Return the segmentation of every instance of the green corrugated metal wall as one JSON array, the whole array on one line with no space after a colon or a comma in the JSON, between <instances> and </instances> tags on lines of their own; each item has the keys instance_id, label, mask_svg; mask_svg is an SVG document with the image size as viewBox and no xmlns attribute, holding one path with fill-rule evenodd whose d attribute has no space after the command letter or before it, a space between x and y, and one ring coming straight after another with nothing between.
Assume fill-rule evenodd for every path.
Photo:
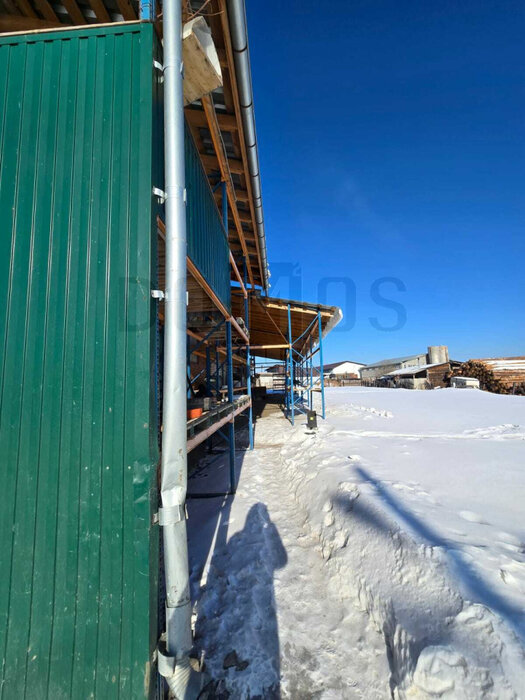
<instances>
[{"instance_id":1,"label":"green corrugated metal wall","mask_svg":"<svg viewBox=\"0 0 525 700\"><path fill-rule=\"evenodd\" d=\"M206 175L203 170L199 156L188 128L186 128L185 153L186 186L187 192L187 241L188 255L226 308L231 311L229 247L225 231Z\"/></svg>"},{"instance_id":2,"label":"green corrugated metal wall","mask_svg":"<svg viewBox=\"0 0 525 700\"><path fill-rule=\"evenodd\" d=\"M150 293L155 241L152 235L152 126L155 83L152 76L152 26L133 25L0 38L0 443L1 465L0 518L0 641L3 660L1 694L4 699L140 697L152 693L155 676L149 665L157 637L158 528L151 525L156 502L156 421L152 387L155 337Z\"/></svg>"}]
</instances>

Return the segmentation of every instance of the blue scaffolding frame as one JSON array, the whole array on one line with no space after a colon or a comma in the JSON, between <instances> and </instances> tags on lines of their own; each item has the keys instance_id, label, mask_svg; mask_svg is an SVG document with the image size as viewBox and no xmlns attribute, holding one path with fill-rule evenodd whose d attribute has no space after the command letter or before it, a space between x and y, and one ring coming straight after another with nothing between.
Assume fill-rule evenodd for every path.
<instances>
[{"instance_id":1,"label":"blue scaffolding frame","mask_svg":"<svg viewBox=\"0 0 525 700\"><path fill-rule=\"evenodd\" d=\"M233 366L232 317L222 319L217 323L203 336L196 336L198 342L194 345L188 344L187 356L188 376L188 397L193 396L193 385L205 375L206 381L206 393L210 398L214 395L219 401L223 399L221 387L226 384L227 400L233 407L235 400ZM235 494L236 490L235 455L235 430L234 417L237 413L232 412L232 417L227 423L227 430L216 429L214 433L220 436L228 444L229 464L229 494ZM251 364L249 340L244 347L246 351L246 370L245 374L246 392L249 397L248 405L240 412L248 411L248 425L249 449L252 450L254 446ZM191 377L191 355L198 350L205 345L205 367ZM222 181L216 185L222 188L222 204L221 211L223 224L227 234L228 228L228 205L226 191L226 183ZM249 306L247 293L245 293L244 306L244 325L249 338ZM225 347L221 346L218 340L212 341L212 336L224 327L225 335ZM246 291L247 277L247 261L243 257L243 278ZM221 352L226 356L222 362L219 356ZM212 358L212 349L214 353Z\"/></svg>"},{"instance_id":2,"label":"blue scaffolding frame","mask_svg":"<svg viewBox=\"0 0 525 700\"><path fill-rule=\"evenodd\" d=\"M313 410L314 403L312 398L317 390L317 383L314 379L314 372L318 373L319 385L321 397L321 415L324 420L326 415L325 406L322 324L321 314L319 310L309 325L295 340L292 335L291 306L287 303L288 335L289 346L286 351L285 407L287 416L294 426L296 413L306 414L307 410ZM309 348L304 355L296 349L295 345L304 338L308 338L309 333ZM318 335L318 347L313 349L312 333L317 325ZM313 358L319 352L319 369L313 365Z\"/></svg>"}]
</instances>

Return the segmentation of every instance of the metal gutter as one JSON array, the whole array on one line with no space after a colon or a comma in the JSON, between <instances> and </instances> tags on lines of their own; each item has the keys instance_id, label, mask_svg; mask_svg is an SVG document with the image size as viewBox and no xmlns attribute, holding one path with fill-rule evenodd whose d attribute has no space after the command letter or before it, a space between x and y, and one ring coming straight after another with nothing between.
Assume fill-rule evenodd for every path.
<instances>
[{"instance_id":1,"label":"metal gutter","mask_svg":"<svg viewBox=\"0 0 525 700\"><path fill-rule=\"evenodd\" d=\"M343 317L343 313L340 307L335 307L335 310L332 316L326 325L324 330L322 333L322 337L325 338L328 334L330 332L339 324Z\"/></svg>"},{"instance_id":2,"label":"metal gutter","mask_svg":"<svg viewBox=\"0 0 525 700\"><path fill-rule=\"evenodd\" d=\"M254 208L263 278L263 288L268 294L269 282L269 274L262 202L262 195L254 111L247 29L245 4L244 0L227 0L228 18L232 43L238 91L241 109L241 116L248 161L248 166L254 202Z\"/></svg>"}]
</instances>

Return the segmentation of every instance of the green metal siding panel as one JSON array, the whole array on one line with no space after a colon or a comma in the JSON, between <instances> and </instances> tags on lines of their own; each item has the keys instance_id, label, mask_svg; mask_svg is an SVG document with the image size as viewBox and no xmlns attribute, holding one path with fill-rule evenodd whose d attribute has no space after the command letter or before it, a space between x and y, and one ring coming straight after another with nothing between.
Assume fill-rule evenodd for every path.
<instances>
[{"instance_id":1,"label":"green metal siding panel","mask_svg":"<svg viewBox=\"0 0 525 700\"><path fill-rule=\"evenodd\" d=\"M157 636L158 527L151 525L156 502L156 422L153 397L154 308L149 295L156 247L152 229L152 25L133 25L0 38L0 438L2 485L0 500L0 645L2 653L1 698L140 697L151 694L155 678L148 667Z\"/></svg>"},{"instance_id":2,"label":"green metal siding panel","mask_svg":"<svg viewBox=\"0 0 525 700\"><path fill-rule=\"evenodd\" d=\"M188 255L226 308L231 311L229 247L223 225L206 175L203 170L198 154L189 130L186 128L185 149L185 157L187 200L187 237Z\"/></svg>"}]
</instances>

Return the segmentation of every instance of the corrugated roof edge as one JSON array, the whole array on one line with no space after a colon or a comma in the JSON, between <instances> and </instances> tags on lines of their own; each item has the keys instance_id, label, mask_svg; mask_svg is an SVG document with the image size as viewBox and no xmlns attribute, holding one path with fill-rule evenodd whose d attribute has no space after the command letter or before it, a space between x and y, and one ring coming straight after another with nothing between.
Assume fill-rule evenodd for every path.
<instances>
[{"instance_id":1,"label":"corrugated roof edge","mask_svg":"<svg viewBox=\"0 0 525 700\"><path fill-rule=\"evenodd\" d=\"M131 27L144 26L152 26L150 21L139 20L103 23L74 25L64 25L55 27L51 27L0 33L0 41L5 44L12 43L21 37L26 36L34 41L47 40L47 36L59 33L69 36L70 32L75 33L87 30L97 31L100 30L105 36L109 33L120 33Z\"/></svg>"},{"instance_id":2,"label":"corrugated roof edge","mask_svg":"<svg viewBox=\"0 0 525 700\"><path fill-rule=\"evenodd\" d=\"M227 0L228 17L235 63L236 79L241 109L241 115L254 203L254 207L261 260L263 289L268 292L269 269L268 265L262 201L262 195L255 121L247 27L245 0Z\"/></svg>"},{"instance_id":3,"label":"corrugated roof edge","mask_svg":"<svg viewBox=\"0 0 525 700\"><path fill-rule=\"evenodd\" d=\"M329 320L325 325L322 331L322 337L325 338L328 333L336 327L343 317L343 313L341 308L336 306L329 306L317 303L286 299L275 297L263 297L263 300L269 302L278 302L283 305L297 306L316 311L330 312L331 316Z\"/></svg>"},{"instance_id":4,"label":"corrugated roof edge","mask_svg":"<svg viewBox=\"0 0 525 700\"><path fill-rule=\"evenodd\" d=\"M372 364L366 365L366 369L371 369L379 367L390 364L394 364L399 362L403 362L409 360L420 357L427 353L419 353L413 355L386 359Z\"/></svg>"}]
</instances>

